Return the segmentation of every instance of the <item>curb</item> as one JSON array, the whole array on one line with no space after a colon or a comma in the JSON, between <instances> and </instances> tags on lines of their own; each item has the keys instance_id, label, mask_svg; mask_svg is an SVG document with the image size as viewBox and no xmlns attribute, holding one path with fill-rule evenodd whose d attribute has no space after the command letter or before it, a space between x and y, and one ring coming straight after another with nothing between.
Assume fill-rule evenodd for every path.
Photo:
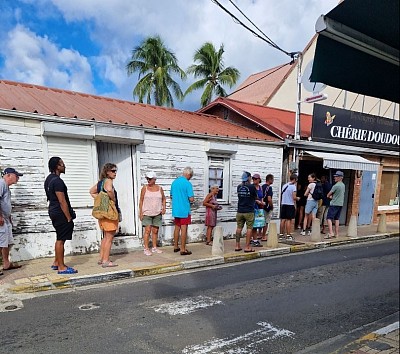
<instances>
[{"instance_id":1,"label":"curb","mask_svg":"<svg viewBox=\"0 0 400 354\"><path fill-rule=\"evenodd\" d=\"M185 261L168 264L139 268L126 269L111 272L88 275L70 277L65 279L59 278L52 281L48 281L36 284L11 286L8 290L14 293L30 293L64 289L109 282L131 278L162 274L217 265L233 263L252 260L264 257L270 257L293 253L297 253L335 246L378 240L388 238L399 237L399 232L380 234L366 236L354 237L344 240L324 241L313 244L294 245L294 246L271 249L264 249L251 253L230 253L223 256L206 258L202 259Z\"/></svg>"}]
</instances>

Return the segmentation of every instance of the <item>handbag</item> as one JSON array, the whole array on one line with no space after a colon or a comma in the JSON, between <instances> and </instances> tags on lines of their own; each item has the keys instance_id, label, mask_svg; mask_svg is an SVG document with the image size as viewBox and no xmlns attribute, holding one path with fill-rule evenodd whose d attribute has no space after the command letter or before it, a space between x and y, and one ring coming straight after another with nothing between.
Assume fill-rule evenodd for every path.
<instances>
[{"instance_id":1,"label":"handbag","mask_svg":"<svg viewBox=\"0 0 400 354\"><path fill-rule=\"evenodd\" d=\"M92 211L92 216L98 219L119 220L119 214L115 205L114 201L110 199L107 193L103 191L103 183L100 191L97 195L94 200L94 205Z\"/></svg>"},{"instance_id":2,"label":"handbag","mask_svg":"<svg viewBox=\"0 0 400 354\"><path fill-rule=\"evenodd\" d=\"M265 222L264 211L263 209L255 209L254 212L254 219L253 228L261 228L265 226Z\"/></svg>"}]
</instances>

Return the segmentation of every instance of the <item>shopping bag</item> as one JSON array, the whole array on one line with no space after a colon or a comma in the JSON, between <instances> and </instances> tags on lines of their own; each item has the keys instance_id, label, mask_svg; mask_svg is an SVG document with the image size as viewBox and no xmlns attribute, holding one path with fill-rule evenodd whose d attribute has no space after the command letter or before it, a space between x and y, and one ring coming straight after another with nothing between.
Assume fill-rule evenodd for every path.
<instances>
[{"instance_id":1,"label":"shopping bag","mask_svg":"<svg viewBox=\"0 0 400 354\"><path fill-rule=\"evenodd\" d=\"M111 200L106 192L102 191L100 191L94 200L94 205L92 211L92 216L96 218L97 219L101 219L118 220L119 216L114 201Z\"/></svg>"},{"instance_id":2,"label":"shopping bag","mask_svg":"<svg viewBox=\"0 0 400 354\"><path fill-rule=\"evenodd\" d=\"M255 209L254 214L254 219L253 228L261 228L265 226L265 222L264 211L263 209Z\"/></svg>"}]
</instances>

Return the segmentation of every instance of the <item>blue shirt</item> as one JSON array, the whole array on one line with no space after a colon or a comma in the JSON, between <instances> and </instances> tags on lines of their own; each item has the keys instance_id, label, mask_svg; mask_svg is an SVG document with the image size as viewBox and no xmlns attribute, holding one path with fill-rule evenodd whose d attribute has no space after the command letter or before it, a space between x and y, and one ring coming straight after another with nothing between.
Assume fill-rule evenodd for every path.
<instances>
[{"instance_id":1,"label":"blue shirt","mask_svg":"<svg viewBox=\"0 0 400 354\"><path fill-rule=\"evenodd\" d=\"M190 204L189 198L194 197L193 189L192 184L188 181L186 177L181 176L176 179L172 182L170 194L172 198L172 216L180 218L186 218L191 215Z\"/></svg>"}]
</instances>

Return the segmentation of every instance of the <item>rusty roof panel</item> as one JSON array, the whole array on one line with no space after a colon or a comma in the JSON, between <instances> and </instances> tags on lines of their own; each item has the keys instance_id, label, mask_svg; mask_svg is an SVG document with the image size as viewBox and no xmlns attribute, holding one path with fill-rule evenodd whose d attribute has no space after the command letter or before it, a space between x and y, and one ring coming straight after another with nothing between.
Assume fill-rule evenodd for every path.
<instances>
[{"instance_id":1,"label":"rusty roof panel","mask_svg":"<svg viewBox=\"0 0 400 354\"><path fill-rule=\"evenodd\" d=\"M280 141L276 137L231 123L217 117L204 114L126 101L76 92L51 88L29 84L0 80L0 108L10 110L14 109L18 111L70 118L77 118L85 120L94 120L100 122L110 122L118 124L126 124L131 126L155 128L180 132L203 134L244 139L256 139L266 141Z\"/></svg>"}]
</instances>

